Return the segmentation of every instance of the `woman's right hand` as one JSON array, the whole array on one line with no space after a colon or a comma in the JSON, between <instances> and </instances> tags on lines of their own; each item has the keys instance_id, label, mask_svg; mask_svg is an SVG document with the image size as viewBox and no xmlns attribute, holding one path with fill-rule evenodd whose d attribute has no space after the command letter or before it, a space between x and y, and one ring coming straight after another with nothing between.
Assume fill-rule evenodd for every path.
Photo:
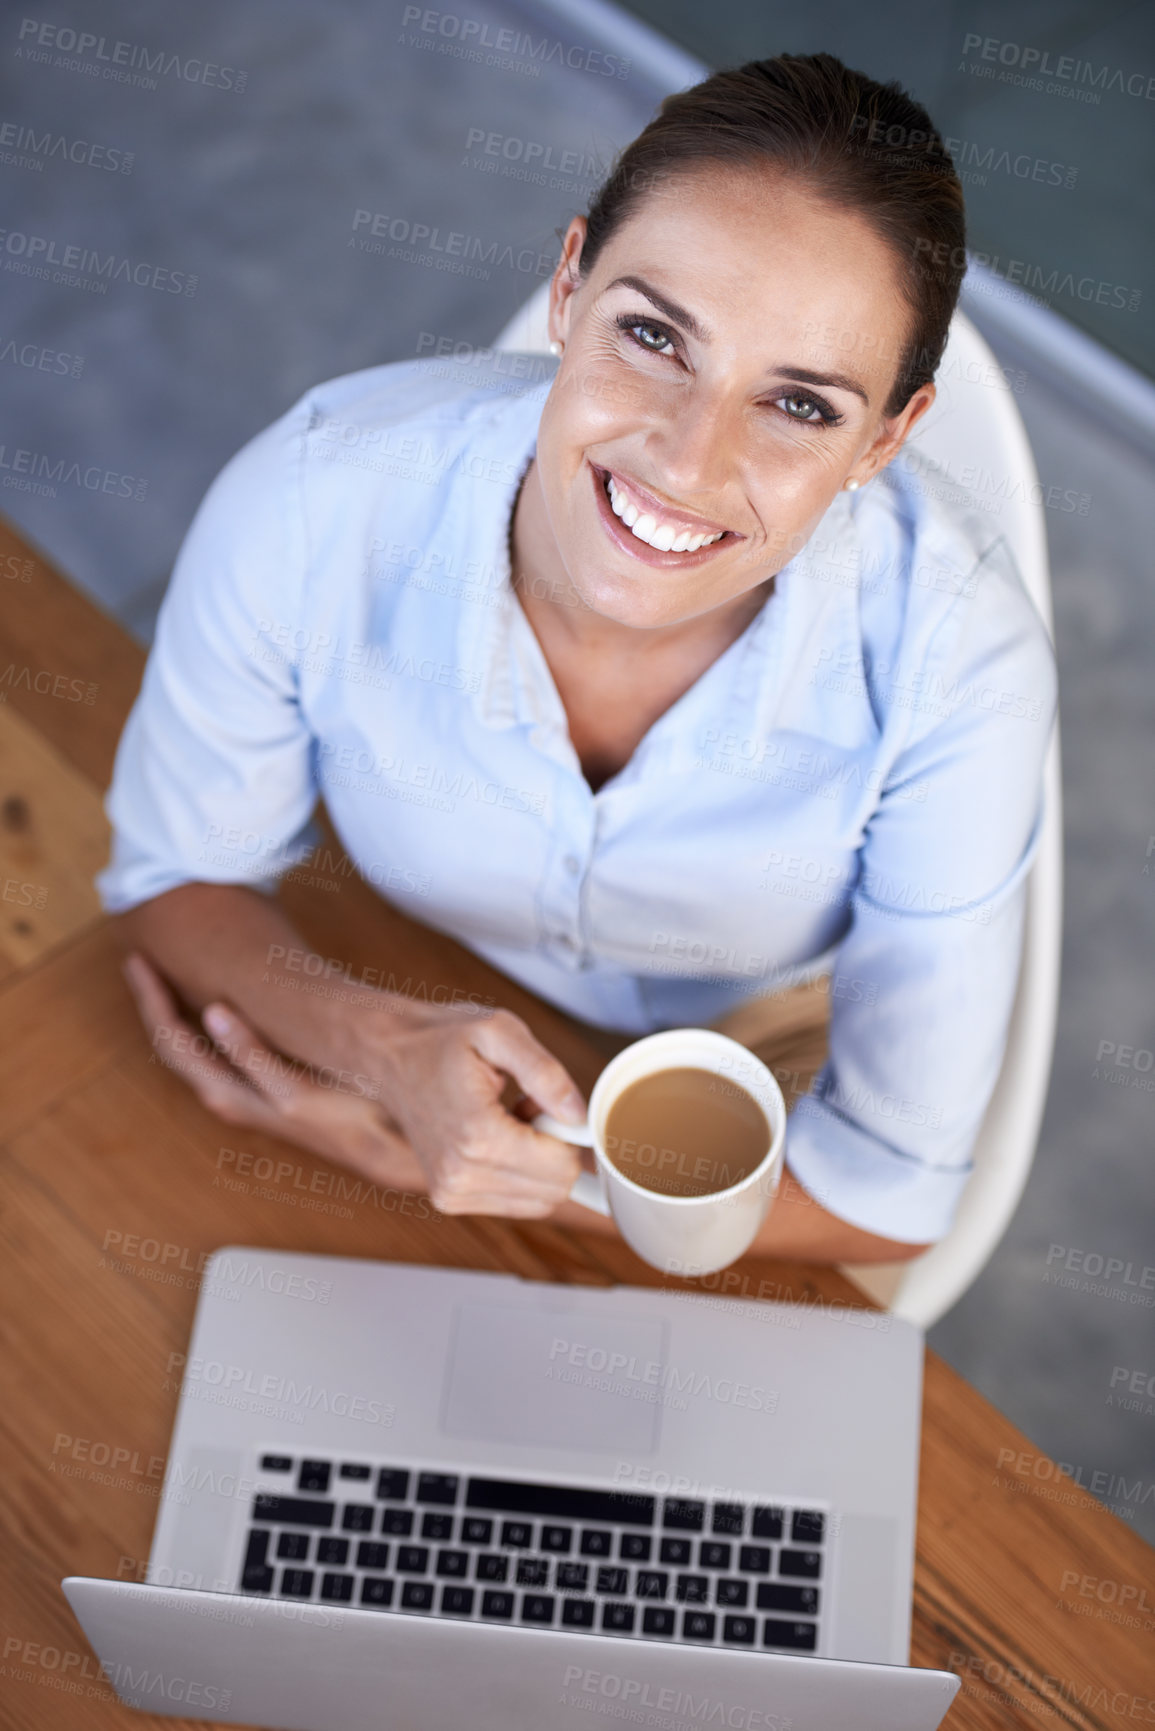
<instances>
[{"instance_id":1,"label":"woman's right hand","mask_svg":"<svg viewBox=\"0 0 1155 1731\"><path fill-rule=\"evenodd\" d=\"M387 1033L370 1017L357 1040L356 1067L381 1080L381 1104L401 1129L426 1174L431 1200L445 1214L477 1213L542 1219L567 1198L581 1168L580 1149L535 1129L501 1102L508 1078L512 1078L535 1111L547 1111L564 1122L581 1123L586 1103L563 1065L541 1045L518 1015L502 1008L478 1011L472 1005L422 1009L413 1026L402 1016Z\"/></svg>"}]
</instances>

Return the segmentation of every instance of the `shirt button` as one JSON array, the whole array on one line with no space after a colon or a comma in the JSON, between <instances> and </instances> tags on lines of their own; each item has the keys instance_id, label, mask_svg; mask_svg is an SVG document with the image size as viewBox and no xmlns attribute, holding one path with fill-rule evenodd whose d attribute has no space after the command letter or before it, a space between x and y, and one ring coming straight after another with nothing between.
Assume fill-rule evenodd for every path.
<instances>
[{"instance_id":1,"label":"shirt button","mask_svg":"<svg viewBox=\"0 0 1155 1731\"><path fill-rule=\"evenodd\" d=\"M565 871L571 876L577 875L581 868L581 863L579 857L573 854L566 855L563 862Z\"/></svg>"}]
</instances>

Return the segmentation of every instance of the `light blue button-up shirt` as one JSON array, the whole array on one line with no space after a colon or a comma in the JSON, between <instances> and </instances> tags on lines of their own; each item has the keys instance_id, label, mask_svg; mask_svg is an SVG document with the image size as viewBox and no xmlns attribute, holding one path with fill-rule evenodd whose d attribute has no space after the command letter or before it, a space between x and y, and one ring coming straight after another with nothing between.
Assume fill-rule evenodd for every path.
<instances>
[{"instance_id":1,"label":"light blue button-up shirt","mask_svg":"<svg viewBox=\"0 0 1155 1731\"><path fill-rule=\"evenodd\" d=\"M925 478L895 464L857 495L840 494L748 628L652 726L625 767L595 794L584 779L549 665L510 585L507 535L516 489L530 459L555 363L505 356L467 373L426 360L375 367L318 386L234 457L209 489L179 553L140 695L121 741L107 808L115 830L111 862L97 881L106 908L117 912L189 880L273 885L287 869L324 871L310 814L321 794L350 859L390 902L459 940L543 998L592 1023L634 1033L710 1021L751 995L831 972L830 1060L790 1120L786 1158L799 1180L838 1216L906 1243L934 1240L947 1230L1000 1064L1020 958L1026 877L1041 831L1042 769L1057 698L1051 642L992 520L937 504Z\"/></svg>"}]
</instances>

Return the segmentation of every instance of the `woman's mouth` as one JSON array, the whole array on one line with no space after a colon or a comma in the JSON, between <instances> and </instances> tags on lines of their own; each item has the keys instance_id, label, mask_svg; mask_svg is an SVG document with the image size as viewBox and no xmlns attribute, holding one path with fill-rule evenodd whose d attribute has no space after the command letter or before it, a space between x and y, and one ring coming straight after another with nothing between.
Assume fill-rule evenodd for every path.
<instances>
[{"instance_id":1,"label":"woman's mouth","mask_svg":"<svg viewBox=\"0 0 1155 1731\"><path fill-rule=\"evenodd\" d=\"M626 479L591 465L599 513L605 528L617 545L645 563L667 567L702 563L730 543L743 538L735 532L709 524L686 513L669 510Z\"/></svg>"}]
</instances>

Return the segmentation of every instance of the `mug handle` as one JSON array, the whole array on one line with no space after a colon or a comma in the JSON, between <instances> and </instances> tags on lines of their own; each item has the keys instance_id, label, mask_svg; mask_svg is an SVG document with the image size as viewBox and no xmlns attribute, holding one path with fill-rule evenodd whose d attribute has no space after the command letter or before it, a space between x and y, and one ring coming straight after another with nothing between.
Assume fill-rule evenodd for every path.
<instances>
[{"instance_id":1,"label":"mug handle","mask_svg":"<svg viewBox=\"0 0 1155 1731\"><path fill-rule=\"evenodd\" d=\"M532 1121L533 1128L575 1145L589 1147L594 1145L594 1134L588 1122L578 1125L566 1124L542 1111ZM611 1213L600 1178L594 1174L581 1171L570 1193L570 1199L592 1210L608 1217Z\"/></svg>"}]
</instances>

